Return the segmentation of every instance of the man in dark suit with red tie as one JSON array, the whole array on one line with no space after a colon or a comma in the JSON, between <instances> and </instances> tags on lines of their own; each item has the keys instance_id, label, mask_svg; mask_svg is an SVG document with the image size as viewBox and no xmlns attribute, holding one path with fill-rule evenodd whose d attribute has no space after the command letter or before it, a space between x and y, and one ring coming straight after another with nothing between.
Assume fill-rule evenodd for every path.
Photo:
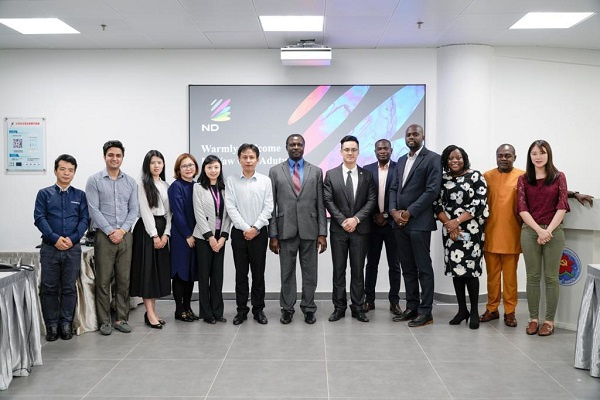
<instances>
[{"instance_id":1,"label":"man in dark suit with red tie","mask_svg":"<svg viewBox=\"0 0 600 400\"><path fill-rule=\"evenodd\" d=\"M395 315L400 315L402 310L399 304L399 295L401 280L401 269L397 251L395 233L392 227L392 219L389 215L389 191L392 175L397 163L390 159L393 151L390 141L386 139L380 139L375 144L375 154L377 159L375 163L365 165L364 169L372 173L377 191L377 204L370 217L371 231L369 235L367 262L365 270L365 301L362 308L366 312L375 308L375 293L378 271L378 267L384 242L389 270L389 281L390 287L388 297L390 304L390 311Z\"/></svg>"},{"instance_id":2,"label":"man in dark suit with red tie","mask_svg":"<svg viewBox=\"0 0 600 400\"><path fill-rule=\"evenodd\" d=\"M370 229L369 216L377 203L377 198L372 173L357 166L356 162L359 152L359 143L356 137L348 135L340 140L343 163L337 167L327 171L324 184L324 196L325 206L331 215L330 228L330 244L332 252L333 270L333 288L332 299L335 308L328 321L337 321L345 316L345 311L347 307L346 290L346 269L348 257L350 262L351 278L350 292L352 317L362 322L369 322L362 308L364 300L364 274L363 270L367 248L368 236Z\"/></svg>"},{"instance_id":3,"label":"man in dark suit with red tie","mask_svg":"<svg viewBox=\"0 0 600 400\"><path fill-rule=\"evenodd\" d=\"M399 159L391 181L389 205L390 213L394 221L399 254L406 291L406 310L400 315L393 317L393 321L409 321L408 327L419 327L433 323L432 311L434 287L434 276L430 254L430 246L431 232L437 229L432 206L440 191L442 176L441 156L423 146L425 135L421 126L414 124L408 127L405 134L405 142L410 152ZM421 285L421 293L418 292Z\"/></svg>"},{"instance_id":4,"label":"man in dark suit with red tie","mask_svg":"<svg viewBox=\"0 0 600 400\"><path fill-rule=\"evenodd\" d=\"M286 139L286 147L289 156L288 160L271 168L269 174L273 189L274 209L269 223L270 249L280 257L281 279L281 290L280 297L281 313L280 322L285 325L292 322L297 295L296 274L296 259L298 254L302 273L302 297L300 305L307 324L314 324L316 320L315 314L317 307L314 300L318 277L317 260L317 250L320 254L327 249L327 223L323 197L323 178L321 169L305 161L303 157L305 142L301 135L293 134Z\"/></svg>"}]
</instances>

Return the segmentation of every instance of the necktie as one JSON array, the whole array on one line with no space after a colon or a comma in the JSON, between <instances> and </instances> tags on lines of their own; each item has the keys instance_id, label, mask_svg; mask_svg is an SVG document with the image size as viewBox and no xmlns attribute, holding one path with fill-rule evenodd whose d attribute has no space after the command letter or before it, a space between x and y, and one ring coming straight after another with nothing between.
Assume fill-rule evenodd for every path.
<instances>
[{"instance_id":1,"label":"necktie","mask_svg":"<svg viewBox=\"0 0 600 400\"><path fill-rule=\"evenodd\" d=\"M346 194L349 200L349 204L350 212L353 213L354 201L354 195L353 184L351 176L352 171L348 171L347 173L346 186Z\"/></svg>"},{"instance_id":2,"label":"necktie","mask_svg":"<svg viewBox=\"0 0 600 400\"><path fill-rule=\"evenodd\" d=\"M297 161L294 166L293 174L292 179L293 186L296 193L296 194L300 194L301 184L300 180L299 167Z\"/></svg>"}]
</instances>

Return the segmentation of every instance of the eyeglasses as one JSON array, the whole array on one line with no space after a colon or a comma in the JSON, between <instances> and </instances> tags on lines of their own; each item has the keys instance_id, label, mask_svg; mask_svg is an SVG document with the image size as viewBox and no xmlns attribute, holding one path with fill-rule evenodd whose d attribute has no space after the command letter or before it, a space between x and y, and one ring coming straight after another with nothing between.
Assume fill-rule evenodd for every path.
<instances>
[{"instance_id":1,"label":"eyeglasses","mask_svg":"<svg viewBox=\"0 0 600 400\"><path fill-rule=\"evenodd\" d=\"M357 148L344 148L341 150L345 153L355 153L359 151L359 149Z\"/></svg>"},{"instance_id":2,"label":"eyeglasses","mask_svg":"<svg viewBox=\"0 0 600 400\"><path fill-rule=\"evenodd\" d=\"M185 164L180 166L181 169L195 169L196 165L193 163L189 163L191 164Z\"/></svg>"}]
</instances>

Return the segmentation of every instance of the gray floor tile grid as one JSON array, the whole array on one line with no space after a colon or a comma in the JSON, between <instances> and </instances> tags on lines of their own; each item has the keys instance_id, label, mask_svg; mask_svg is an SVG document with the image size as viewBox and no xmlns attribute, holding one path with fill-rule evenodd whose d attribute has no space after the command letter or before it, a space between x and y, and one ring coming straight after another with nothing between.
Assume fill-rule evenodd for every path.
<instances>
[{"instance_id":1,"label":"gray floor tile grid","mask_svg":"<svg viewBox=\"0 0 600 400\"><path fill-rule=\"evenodd\" d=\"M34 367L30 377L15 378L8 390L0 392L2 399L233 399L536 399L600 400L600 379L590 377L588 371L573 369L574 332L559 329L550 337L527 336L524 332L527 318L525 301L518 304L518 328L505 327L501 319L483 324L479 330L470 330L467 325L449 326L448 321L456 312L456 305L439 304L434 307L435 324L420 328L408 328L405 323L392 323L386 300L377 300L376 310L369 312L370 323L361 323L351 318L348 311L345 319L332 323L326 320L333 307L329 301L319 301L316 325L306 325L299 310L291 325L280 325L278 301L268 301L265 309L270 324L263 326L250 319L240 326L231 325L236 303L226 300L227 324L187 323L173 320L173 302L158 301L159 314L168 322L162 330L151 329L143 324L143 305L131 311L130 324L135 328L132 334L116 332L106 338L94 332L66 340L43 344L44 366Z\"/></svg>"}]
</instances>

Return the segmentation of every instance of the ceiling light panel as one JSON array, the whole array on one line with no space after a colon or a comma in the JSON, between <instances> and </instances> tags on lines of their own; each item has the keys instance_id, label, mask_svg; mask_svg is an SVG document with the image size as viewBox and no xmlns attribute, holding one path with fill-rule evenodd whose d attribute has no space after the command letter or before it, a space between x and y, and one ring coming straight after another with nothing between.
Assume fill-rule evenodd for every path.
<instances>
[{"instance_id":1,"label":"ceiling light panel","mask_svg":"<svg viewBox=\"0 0 600 400\"><path fill-rule=\"evenodd\" d=\"M260 16L259 18L264 32L272 31L271 32L279 31L296 32L319 32L323 31L323 16Z\"/></svg>"},{"instance_id":2,"label":"ceiling light panel","mask_svg":"<svg viewBox=\"0 0 600 400\"><path fill-rule=\"evenodd\" d=\"M512 29L562 29L569 28L577 24L594 15L596 13L590 12L530 12L509 28Z\"/></svg>"},{"instance_id":3,"label":"ceiling light panel","mask_svg":"<svg viewBox=\"0 0 600 400\"><path fill-rule=\"evenodd\" d=\"M13 18L11 19L0 19L0 23L1 23L23 34L77 34L81 33L57 18Z\"/></svg>"}]
</instances>

